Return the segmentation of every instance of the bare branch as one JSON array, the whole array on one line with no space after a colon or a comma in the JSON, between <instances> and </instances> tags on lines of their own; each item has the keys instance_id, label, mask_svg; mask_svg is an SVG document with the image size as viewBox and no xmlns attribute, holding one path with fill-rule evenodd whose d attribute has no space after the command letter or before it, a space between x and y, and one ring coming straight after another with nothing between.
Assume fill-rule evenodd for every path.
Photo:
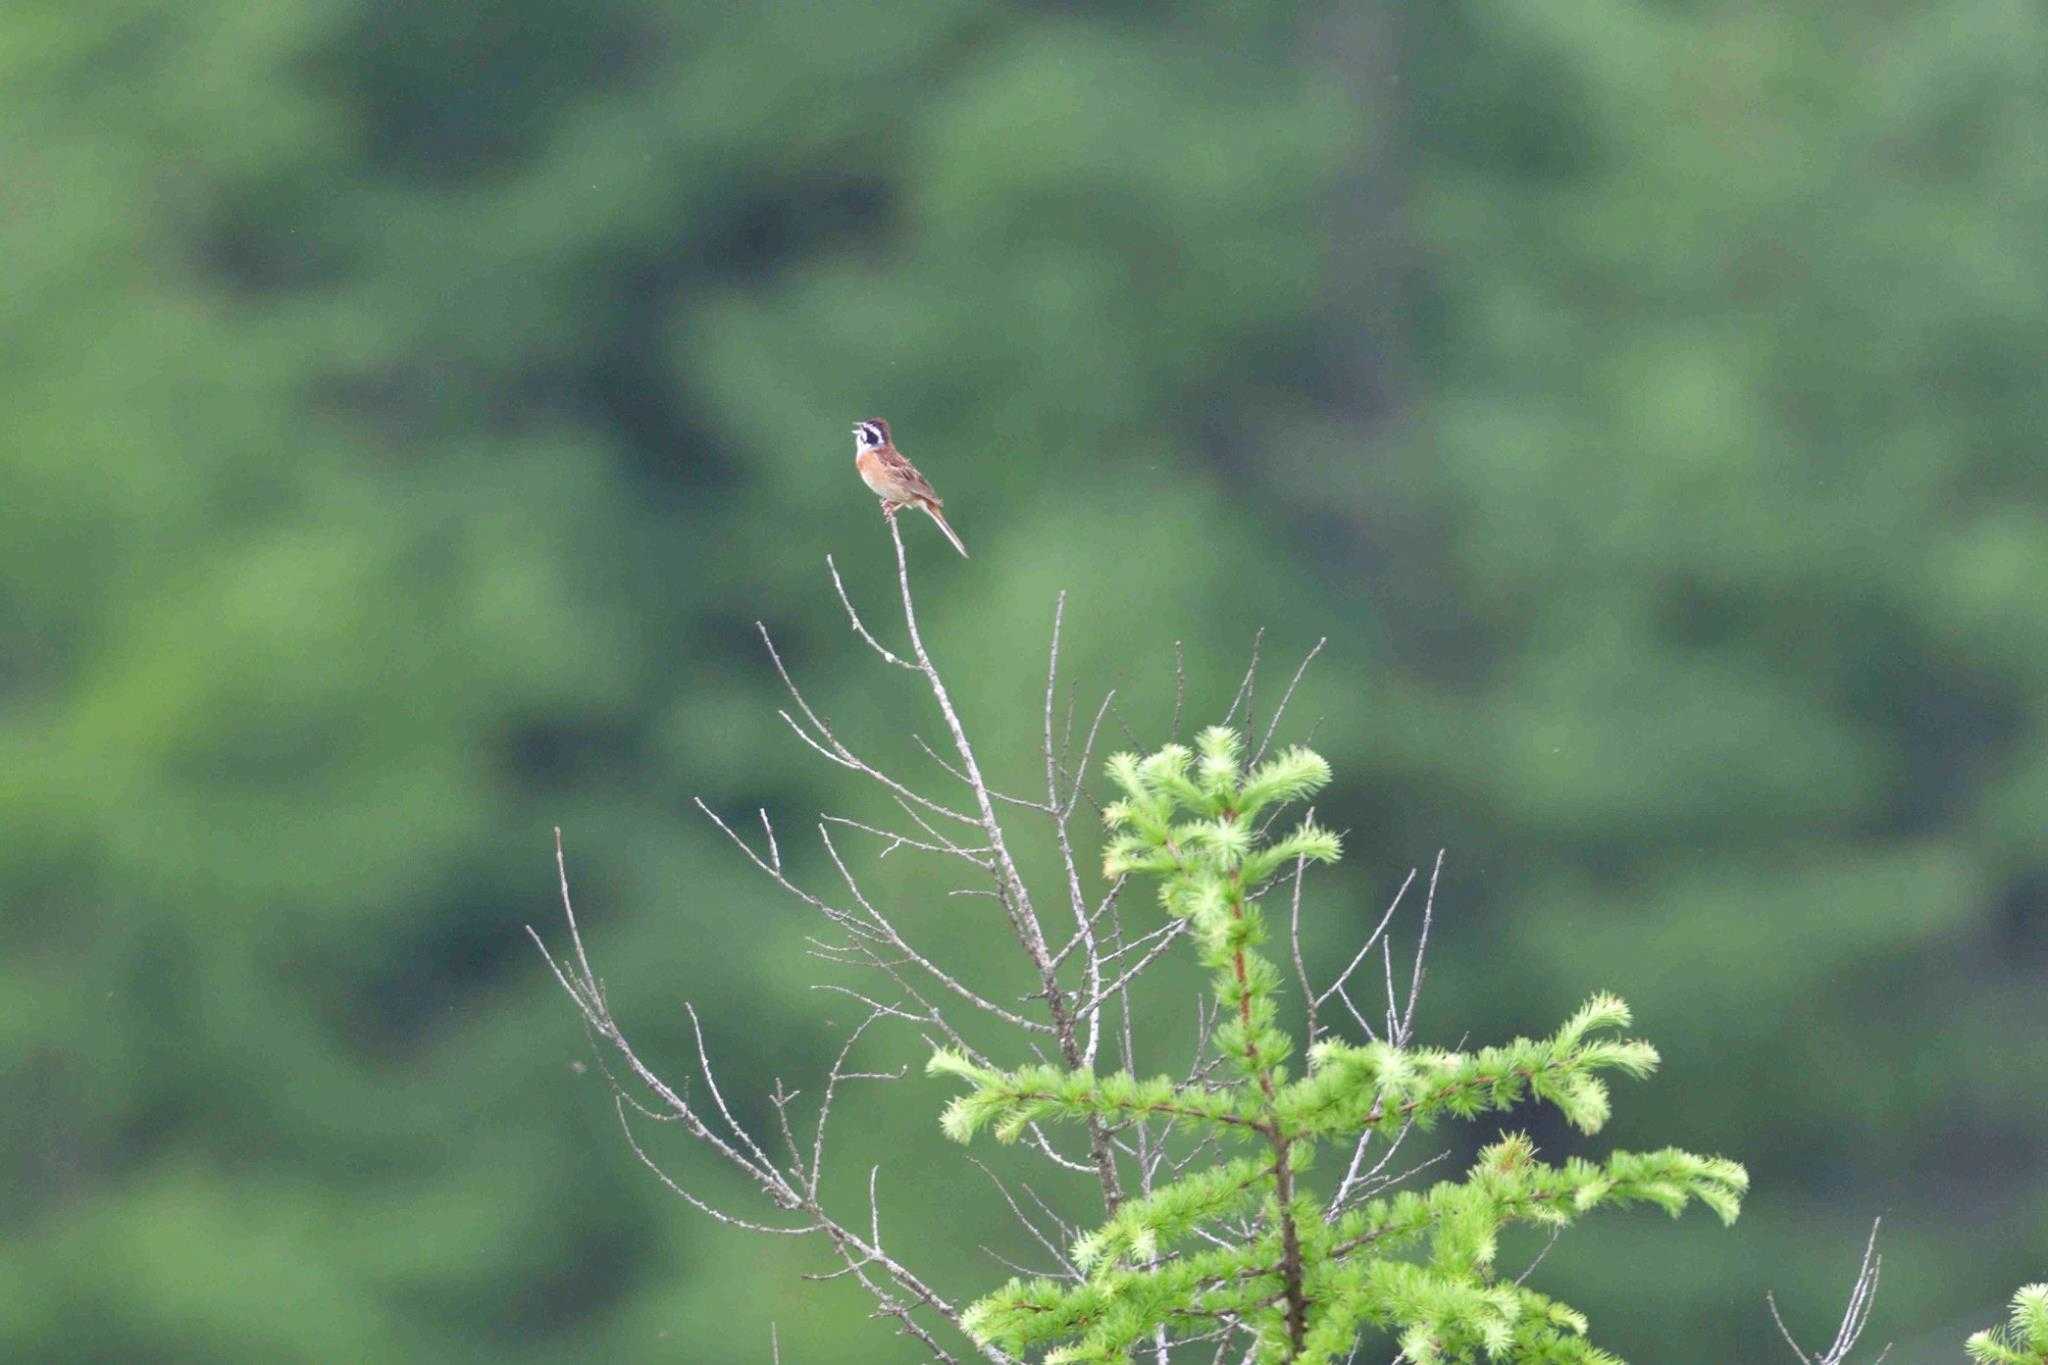
<instances>
[{"instance_id":1,"label":"bare branch","mask_svg":"<svg viewBox=\"0 0 2048 1365\"><path fill-rule=\"evenodd\" d=\"M557 826L553 831L559 893L582 979L591 986L590 1000L601 1008L603 1004L602 993L588 959L574 914L566 871L566 866L561 827Z\"/></svg>"},{"instance_id":2,"label":"bare branch","mask_svg":"<svg viewBox=\"0 0 2048 1365\"><path fill-rule=\"evenodd\" d=\"M1562 1226L1552 1226L1551 1235L1540 1250L1516 1277L1514 1283L1518 1285L1524 1284L1556 1245L1563 1231Z\"/></svg>"},{"instance_id":3,"label":"bare branch","mask_svg":"<svg viewBox=\"0 0 2048 1365\"><path fill-rule=\"evenodd\" d=\"M764 1167L772 1169L773 1164L760 1147L731 1114L717 1085L704 1040L700 1021L691 1002L685 1001L684 1007L691 1026L702 1076L716 1108L728 1127Z\"/></svg>"},{"instance_id":4,"label":"bare branch","mask_svg":"<svg viewBox=\"0 0 2048 1365\"><path fill-rule=\"evenodd\" d=\"M1250 730L1253 724L1252 705L1256 676L1264 630L1262 625L1255 632L1251 647L1251 654L1248 668L1233 700L1221 723L1226 726L1231 725L1241 706L1244 710L1246 731Z\"/></svg>"},{"instance_id":5,"label":"bare branch","mask_svg":"<svg viewBox=\"0 0 2048 1365\"><path fill-rule=\"evenodd\" d=\"M1352 1000L1344 987L1339 986L1335 988L1336 997L1369 1041L1379 1041L1379 1033L1363 1015Z\"/></svg>"},{"instance_id":6,"label":"bare branch","mask_svg":"<svg viewBox=\"0 0 2048 1365\"><path fill-rule=\"evenodd\" d=\"M951 777L965 785L973 786L973 782L964 772L937 752L921 735L913 733L911 738L924 754ZM1026 798L1017 797L991 787L987 791L993 801L1033 811L1042 811L1047 809L1042 803Z\"/></svg>"},{"instance_id":7,"label":"bare branch","mask_svg":"<svg viewBox=\"0 0 2048 1365\"><path fill-rule=\"evenodd\" d=\"M1344 985L1365 957L1380 940L1388 924L1397 910L1408 888L1414 881L1416 873L1412 868L1377 925L1361 946L1357 953L1331 985L1320 994L1312 998L1312 1005L1318 1007L1334 995L1340 994Z\"/></svg>"},{"instance_id":8,"label":"bare branch","mask_svg":"<svg viewBox=\"0 0 2048 1365\"><path fill-rule=\"evenodd\" d=\"M1309 666L1321 652L1327 643L1327 637L1321 637L1304 658L1290 681L1272 715L1263 737L1250 762L1255 765L1264 757L1279 726L1293 695ZM1248 728L1251 718L1248 710L1246 717Z\"/></svg>"},{"instance_id":9,"label":"bare branch","mask_svg":"<svg viewBox=\"0 0 2048 1365\"><path fill-rule=\"evenodd\" d=\"M1046 810L1052 814L1055 838L1065 873L1070 907L1076 923L1076 934L1087 949L1083 960L1090 997L1100 995L1100 956L1094 940L1093 923L1068 831L1068 808L1061 805L1059 768L1054 739L1054 711L1060 646L1066 596L1064 590L1057 595L1051 632L1043 711L1043 755L1046 778ZM1076 1015L1087 1020L1087 1040L1080 1050L1082 1064L1093 1067L1099 1039L1099 1020L1085 1008ZM1048 960L1048 971L1056 964L1056 959Z\"/></svg>"},{"instance_id":10,"label":"bare branch","mask_svg":"<svg viewBox=\"0 0 2048 1365\"><path fill-rule=\"evenodd\" d=\"M1423 919L1414 955L1408 995L1399 1030L1392 1040L1396 1046L1404 1045L1412 1035L1414 1015L1424 975L1424 962L1433 919L1434 900L1446 852L1441 848L1437 854L1425 900Z\"/></svg>"},{"instance_id":11,"label":"bare branch","mask_svg":"<svg viewBox=\"0 0 2048 1365\"><path fill-rule=\"evenodd\" d=\"M851 1051L875 1020L899 1012L885 1009L874 1009L852 1030L828 1072L815 1121L809 1171L809 1184L813 1200L817 1195L818 1183L823 1166L825 1137L838 1082L858 1076L864 1078L889 1078L886 1073L847 1073L843 1069Z\"/></svg>"},{"instance_id":12,"label":"bare branch","mask_svg":"<svg viewBox=\"0 0 2048 1365\"><path fill-rule=\"evenodd\" d=\"M832 555L828 553L826 560L834 588L846 612L850 624L857 635L888 663L915 672L916 665L900 657L881 644L868 630L862 622L845 589Z\"/></svg>"},{"instance_id":13,"label":"bare branch","mask_svg":"<svg viewBox=\"0 0 2048 1365\"><path fill-rule=\"evenodd\" d=\"M751 1231L781 1235L817 1234L829 1240L851 1274L876 1298L880 1312L893 1318L940 1361L955 1360L913 1315L915 1308L928 1308L955 1330L961 1329L959 1311L879 1245L879 1236L862 1237L828 1215L817 1200L814 1171L805 1189L794 1186L732 1115L719 1091L694 1009L690 1014L701 1070L719 1116L736 1137L732 1141L713 1128L684 1097L643 1062L610 1013L601 985L591 968L575 918L558 831L556 855L564 915L572 936L573 960L557 960L531 925L527 930L556 979L577 1008L594 1039L608 1045L635 1078L691 1136L748 1175L777 1208L805 1215L809 1221L799 1227L782 1227L739 1218L696 1197L662 1171L640 1145L626 1118L626 1104L635 1104L606 1069L625 1135L635 1154L672 1192L719 1221ZM993 1346L977 1346L979 1355L994 1365L1022 1365L1015 1358ZM853 1075L836 1063L827 1089ZM785 1116L790 1095L777 1088L778 1113ZM781 881L773 865L755 859ZM886 1281L868 1272L878 1267Z\"/></svg>"},{"instance_id":14,"label":"bare branch","mask_svg":"<svg viewBox=\"0 0 2048 1365\"><path fill-rule=\"evenodd\" d=\"M1094 995L1075 1012L1079 1018L1093 1016L1104 1001L1121 992L1141 973L1150 966L1186 931L1189 921L1176 920L1160 933L1158 940L1149 952L1111 984Z\"/></svg>"},{"instance_id":15,"label":"bare branch","mask_svg":"<svg viewBox=\"0 0 2048 1365\"><path fill-rule=\"evenodd\" d=\"M1119 877L1102 900L1088 916L1086 922L1091 929L1115 906L1117 893L1123 884L1123 878ZM1085 938L1078 930L1052 955L1051 964L1057 968L1075 949L1086 941L1092 952L1097 951L1092 937ZM1102 958L1103 964L1118 954L1113 951Z\"/></svg>"},{"instance_id":16,"label":"bare branch","mask_svg":"<svg viewBox=\"0 0 2048 1365\"><path fill-rule=\"evenodd\" d=\"M1300 918L1302 889L1307 861L1306 857L1298 857L1295 865L1290 906L1290 945L1293 964L1305 1004L1306 1018L1304 1046L1313 1046L1317 1038L1317 999L1307 971L1301 945ZM1312 819L1314 813L1311 808L1307 818Z\"/></svg>"},{"instance_id":17,"label":"bare branch","mask_svg":"<svg viewBox=\"0 0 2048 1365\"><path fill-rule=\"evenodd\" d=\"M862 760L841 742L826 723L811 707L794 682L775 647L764 623L757 621L756 626L777 672L798 707L817 733L815 738L785 711L779 713L794 732L817 752L838 766L865 774L901 798L958 822L971 825L979 823L974 817L926 798Z\"/></svg>"},{"instance_id":18,"label":"bare branch","mask_svg":"<svg viewBox=\"0 0 2048 1365\"><path fill-rule=\"evenodd\" d=\"M827 574L854 636L885 663L920 677L945 730L912 737L945 779L911 766L942 801L877 768L841 738L801 691L764 623L756 627L791 703L780 715L796 735L827 762L874 781L904 814L887 826L835 814L818 817L820 841L844 889L827 897L797 885L765 808L757 812L765 842L754 846L700 799L698 808L771 880L831 926L804 926L802 952L826 962L876 971L890 983L817 984L862 1006L800 1113L800 1092L774 1080L771 1117L743 1125L721 1090L700 1017L686 1004L701 1082L671 1087L641 1061L614 1018L575 921L558 832L557 869L572 948L558 958L529 930L591 1034L630 1149L673 1193L729 1227L788 1236L817 1235L834 1250L818 1277L857 1281L902 1334L940 1362L974 1354L997 1365L1023 1365L1000 1348L953 1340L961 1312L884 1247L877 1166L870 1167L865 1217L827 1213L821 1191L834 1137L843 1148L850 1081L902 1079L906 1070L866 1069L851 1060L877 1021L909 1021L928 1042L993 1066L960 1031L985 1032L957 1008L960 1000L1010 1031L1005 1045L1073 1074L1095 1072L1103 1050L1121 1054L1121 1071L1139 1073L1132 986L1186 935L1190 921L1162 916L1127 929L1119 907L1120 878L1091 900L1070 823L1085 798L1096 744L1111 717L1129 733L1112 689L1081 729L1076 681L1060 677L1067 593L1055 596L1038 724L1044 791L1031 800L996 790L920 629L903 535L889 519L906 635L901 649L884 644L861 616L831 555ZM1258 1344L1240 1314L1261 1324L1284 1307L1289 1343L1302 1350L1315 1297L1300 1235L1293 1134L1277 1120L1218 1113L1209 1102L1230 1062L1214 1045L1218 1023L1245 1013L1220 1008L1198 995L1185 1094L1203 1102L1086 1105L1078 1114L1088 1150L1064 1153L1037 1122L1022 1125L1025 1146L1057 1170L1090 1176L1114 1215L1128 1180L1147 1192L1217 1159L1233 1130L1272 1146L1270 1204L1189 1230L1190 1246L1142 1256L1144 1266L1258 1239L1276 1239L1279 1294L1249 1306L1241 1289L1228 1310L1195 1306L1137 1343L1137 1356L1163 1365L1189 1345L1226 1357ZM872 837L877 862L903 849L958 859L977 871L945 894L994 897L1035 980L1003 987L993 968L942 963L910 940L926 919L879 894L884 878L854 868L836 842L840 829ZM1308 1014L1307 1043L1327 1031L1322 1009L1333 997L1373 1036L1346 987L1377 946L1385 970L1388 1039L1403 1044L1413 1031L1443 854L1438 854L1404 1000L1396 992L1388 925L1419 873L1412 869L1366 941L1327 989L1314 990L1301 926L1306 859L1293 867L1289 923L1294 973ZM643 1148L630 1122L637 1115L675 1124L751 1179L778 1214L760 1222L716 1207L670 1178ZM1076 1232L1027 1181L1006 1180L976 1161L1062 1280L1086 1279L1068 1251ZM1267 757L1307 670L1328 644L1321 638L1299 662L1261 731L1255 715L1263 627L1223 723L1242 727L1253 765ZM1071 924L1049 940L1041 913L1061 913L1033 896L1014 851L1041 815L1058 857ZM1385 1142L1359 1139L1326 1212L1329 1218L1397 1178L1386 1175L1410 1128ZM1175 642L1173 734L1182 727L1186 687L1184 656ZM1280 885L1284 871L1238 887L1253 902ZM1253 1057L1269 1104L1276 1093L1274 1059ZM989 1252L1022 1276L1037 1273Z\"/></svg>"},{"instance_id":19,"label":"bare branch","mask_svg":"<svg viewBox=\"0 0 2048 1365\"><path fill-rule=\"evenodd\" d=\"M1880 1218L1874 1222L1844 1314L1833 1341L1824 1352L1810 1354L1800 1346L1783 1321L1772 1293L1766 1292L1767 1306L1781 1335L1803 1365L1843 1365L1865 1329L1874 1306L1882 1259L1875 1249L1881 1222ZM1872 1364L1877 1365L1885 1359L1892 1347L1888 1344Z\"/></svg>"},{"instance_id":20,"label":"bare branch","mask_svg":"<svg viewBox=\"0 0 2048 1365\"><path fill-rule=\"evenodd\" d=\"M839 853L827 830L821 824L820 833L828 854L857 903L874 925L883 931L890 946L924 969L953 993L1011 1025L1032 1032L1053 1033L1052 1026L1021 1016L983 997L913 948L865 895Z\"/></svg>"},{"instance_id":21,"label":"bare branch","mask_svg":"<svg viewBox=\"0 0 2048 1365\"><path fill-rule=\"evenodd\" d=\"M1178 739L1183 711L1185 694L1185 673L1182 641L1175 640L1174 645L1174 700L1168 739L1173 741Z\"/></svg>"},{"instance_id":22,"label":"bare branch","mask_svg":"<svg viewBox=\"0 0 2048 1365\"><path fill-rule=\"evenodd\" d=\"M756 1223L730 1214L711 1205L681 1186L671 1177L646 1153L633 1132L627 1116L626 1105L630 1102L626 1096L615 1093L614 1100L622 1131L629 1147L638 1160L670 1191L704 1214L723 1224L754 1233L778 1235L805 1235L818 1231L819 1225L814 1223L793 1227L785 1227Z\"/></svg>"},{"instance_id":23,"label":"bare branch","mask_svg":"<svg viewBox=\"0 0 2048 1365\"><path fill-rule=\"evenodd\" d=\"M1179 927L1185 922L1174 918L1159 928L1126 942L1122 941L1121 925L1117 925L1116 947L1103 954L1102 962L1105 966L1134 952L1140 951L1165 936L1186 931Z\"/></svg>"},{"instance_id":24,"label":"bare branch","mask_svg":"<svg viewBox=\"0 0 2048 1365\"><path fill-rule=\"evenodd\" d=\"M1389 1040L1398 1046L1400 1032L1398 1007L1396 1003L1392 963L1391 940L1387 939L1381 942L1384 984L1386 995L1386 1009L1384 1025Z\"/></svg>"},{"instance_id":25,"label":"bare branch","mask_svg":"<svg viewBox=\"0 0 2048 1365\"><path fill-rule=\"evenodd\" d=\"M1104 697L1098 708L1085 738L1080 758L1072 769L1073 781L1068 798L1062 810L1064 816L1070 816L1086 792L1085 778L1103 719L1110 709L1116 695L1115 689L1111 689ZM1091 805L1095 804L1091 796Z\"/></svg>"},{"instance_id":26,"label":"bare branch","mask_svg":"<svg viewBox=\"0 0 2048 1365\"><path fill-rule=\"evenodd\" d=\"M877 856L878 860L903 847L960 858L986 870L992 870L992 862L979 855L985 850L965 847L950 842L932 843L844 817L828 814L821 817L825 822L864 832L889 841Z\"/></svg>"},{"instance_id":27,"label":"bare branch","mask_svg":"<svg viewBox=\"0 0 2048 1365\"><path fill-rule=\"evenodd\" d=\"M986 1174L995 1185L1016 1219L1039 1245L1051 1255L1064 1277L1076 1280L1083 1278L1081 1273L1061 1247L1046 1236L1023 1210L1009 1190L993 1170L977 1159L968 1159Z\"/></svg>"},{"instance_id":28,"label":"bare branch","mask_svg":"<svg viewBox=\"0 0 2048 1365\"><path fill-rule=\"evenodd\" d=\"M1017 939L1038 972L1042 996L1066 1066L1078 1069L1084 1062L1084 1053L1040 923L1021 875L1009 851L1003 828L995 815L994 800L946 686L925 645L917 621L904 544L893 517L888 524L897 559L902 606L912 653L944 720L959 761L959 769L974 794L981 825L997 869L998 887ZM1092 1117L1087 1122L1091 1148L1106 1209L1113 1212L1121 1200L1120 1181L1100 1120Z\"/></svg>"},{"instance_id":29,"label":"bare branch","mask_svg":"<svg viewBox=\"0 0 2048 1365\"><path fill-rule=\"evenodd\" d=\"M1359 1200L1372 1197L1407 1180L1451 1156L1450 1150L1441 1151L1392 1176L1382 1174L1413 1129L1413 1122L1403 1125L1374 1166L1361 1172L1359 1168L1370 1134L1362 1134L1354 1150L1353 1159L1344 1181L1328 1206L1327 1216L1332 1219Z\"/></svg>"},{"instance_id":30,"label":"bare branch","mask_svg":"<svg viewBox=\"0 0 2048 1365\"><path fill-rule=\"evenodd\" d=\"M773 863L762 858L742 839L698 796L693 802L754 864L786 892L819 912L832 922L850 931L859 932L859 923L854 916L829 904L791 881L781 870L779 851ZM762 818L765 826L767 820L764 812Z\"/></svg>"},{"instance_id":31,"label":"bare branch","mask_svg":"<svg viewBox=\"0 0 2048 1365\"><path fill-rule=\"evenodd\" d=\"M559 983L578 1008L591 1032L614 1049L637 1080L696 1137L747 1174L782 1208L792 1207L793 1191L771 1163L762 1164L711 1128L682 1096L642 1062L612 1018L599 981L589 967L569 895L565 865L557 833L557 867L565 917L569 925L576 956L574 967L557 961L531 926L526 928ZM750 1141L745 1144L750 1151L759 1151Z\"/></svg>"}]
</instances>

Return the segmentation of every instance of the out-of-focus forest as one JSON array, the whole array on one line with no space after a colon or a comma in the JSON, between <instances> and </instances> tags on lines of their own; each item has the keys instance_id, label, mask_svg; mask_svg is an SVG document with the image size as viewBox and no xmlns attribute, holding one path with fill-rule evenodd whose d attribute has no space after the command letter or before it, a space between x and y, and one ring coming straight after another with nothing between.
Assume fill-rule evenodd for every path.
<instances>
[{"instance_id":1,"label":"out-of-focus forest","mask_svg":"<svg viewBox=\"0 0 2048 1365\"><path fill-rule=\"evenodd\" d=\"M931 716L853 637L823 571L829 551L883 630L895 570L874 502L852 475L850 421L879 412L944 496L972 560L906 519L927 635L996 776L1029 788L1053 594L1068 588L1067 665L1146 746L1165 737L1179 641L1194 721L1219 718L1263 624L1271 689L1326 634L1292 713L1339 775L1319 807L1348 847L1309 905L1329 954L1447 847L1420 1030L1442 1046L1546 1030L1595 988L1627 996L1665 1068L1622 1091L1603 1147L1677 1144L1746 1162L1755 1187L1735 1228L1617 1215L1570 1233L1536 1273L1632 1361L1776 1360L1764 1289L1809 1338L1830 1331L1872 1217L1886 1218L1875 1339L1905 1362L1946 1360L2048 1261L2048 461L2048 11L2018 0L1823 7L1694 3L1020 5L28 0L0 14L0 1176L0 1355L17 1360L769 1360L875 1362L917 1359L816 1249L714 1227L633 1161L577 1023L520 926L556 927L550 828L561 825L598 969L643 1052L689 1070L688 999L734 1100L757 1121L773 1078L814 1081L840 1019L799 911L757 878L689 800L805 830L821 808L874 816L876 796L794 739L752 623L766 620L820 707L878 757L943 783L910 738ZM856 1197L873 1147L890 1237L962 1296L994 1286L1006 1212L935 1123L947 1086L912 1075L863 1094L843 1176ZM1001 936L905 856L877 871L957 951ZM695 1152L653 1138L678 1178L737 1207L747 1193ZM874 1060L923 1058L906 1030Z\"/></svg>"}]
</instances>

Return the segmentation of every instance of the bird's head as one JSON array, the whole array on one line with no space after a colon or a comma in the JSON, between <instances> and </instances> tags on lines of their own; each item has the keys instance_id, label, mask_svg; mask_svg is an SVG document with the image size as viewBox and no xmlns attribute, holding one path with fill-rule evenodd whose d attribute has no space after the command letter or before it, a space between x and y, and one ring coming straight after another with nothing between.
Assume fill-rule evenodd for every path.
<instances>
[{"instance_id":1,"label":"bird's head","mask_svg":"<svg viewBox=\"0 0 2048 1365\"><path fill-rule=\"evenodd\" d=\"M856 423L853 428L857 450L864 451L876 449L889 444L891 440L888 425L885 420L878 418L869 418Z\"/></svg>"}]
</instances>

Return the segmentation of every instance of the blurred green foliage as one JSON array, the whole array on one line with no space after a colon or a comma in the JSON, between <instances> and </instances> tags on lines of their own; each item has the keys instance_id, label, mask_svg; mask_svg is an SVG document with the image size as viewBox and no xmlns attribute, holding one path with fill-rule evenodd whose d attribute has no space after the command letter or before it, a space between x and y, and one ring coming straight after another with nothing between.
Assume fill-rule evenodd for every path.
<instances>
[{"instance_id":1,"label":"blurred green foliage","mask_svg":"<svg viewBox=\"0 0 2048 1365\"><path fill-rule=\"evenodd\" d=\"M1745 1220L1722 1239L1618 1221L1557 1252L1542 1273L1632 1360L1766 1359L1768 1284L1797 1328L1831 1315L1870 1214L1889 1216L1876 1332L1945 1359L2048 1254L2042 974L2048 967L2048 464L2048 15L2021 0L1795 9L1744 3L892 5L25 1L0 15L0 829L0 1228L0 1354L19 1359L766 1359L771 1321L790 1360L907 1359L814 1255L707 1226L630 1162L573 1020L518 928L552 916L548 827L561 824L618 1015L681 1064L686 996L754 1116L775 1074L803 1085L830 1033L801 921L687 807L766 808L788 828L872 801L783 732L751 622L770 622L824 710L879 757L916 771L917 700L861 657L821 576L827 550L878 610L890 579L872 503L849 471L851 419L885 413L976 554L963 564L914 524L929 634L998 780L1028 786L1052 592L1071 588L1069 661L1145 744L1163 739L1181 640L1195 721L1221 713L1256 622L1276 650L1333 638L1296 705L1346 780L1321 807L1356 852L1323 888L1316 948L1331 955L1413 864L1451 848L1423 1029L1440 1043L1529 1029L1599 987L1625 992L1667 1052L1664 1081L1613 1138L1728 1152L1756 1177ZM947 1288L969 1295L1008 1273L972 1250L1006 1235L984 1187L941 1155L939 1084L907 1080L863 1111L894 1239L935 1244ZM898 858L881 870L956 950L996 942L993 928ZM724 1177L679 1150L678 1175L721 1196Z\"/></svg>"}]
</instances>

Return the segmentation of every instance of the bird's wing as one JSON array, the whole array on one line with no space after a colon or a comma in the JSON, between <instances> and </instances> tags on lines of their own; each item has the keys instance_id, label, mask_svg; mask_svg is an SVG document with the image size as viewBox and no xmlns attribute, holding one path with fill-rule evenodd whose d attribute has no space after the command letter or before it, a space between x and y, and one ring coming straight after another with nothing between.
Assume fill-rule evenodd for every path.
<instances>
[{"instance_id":1,"label":"bird's wing","mask_svg":"<svg viewBox=\"0 0 2048 1365\"><path fill-rule=\"evenodd\" d=\"M941 502L929 481L902 454L891 447L884 447L877 452L886 473L907 492L937 503Z\"/></svg>"}]
</instances>

